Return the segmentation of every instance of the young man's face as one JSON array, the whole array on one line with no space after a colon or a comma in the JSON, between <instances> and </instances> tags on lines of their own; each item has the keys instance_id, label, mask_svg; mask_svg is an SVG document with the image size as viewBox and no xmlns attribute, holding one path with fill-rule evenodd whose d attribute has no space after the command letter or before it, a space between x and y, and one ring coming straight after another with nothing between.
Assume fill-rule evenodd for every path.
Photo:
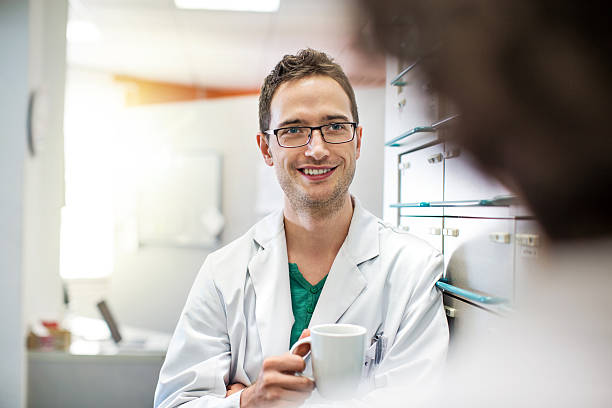
<instances>
[{"instance_id":1,"label":"young man's face","mask_svg":"<svg viewBox=\"0 0 612 408\"><path fill-rule=\"evenodd\" d=\"M323 141L320 131L314 129L309 145L295 148L285 148L280 146L275 136L270 134L267 144L263 135L258 135L260 148L267 164L275 167L277 177L286 197L294 208L322 208L343 202L348 192L348 188L354 176L356 160L359 156L361 144L362 128L358 127L353 141L340 144L330 144ZM327 76L317 75L283 83L276 91L272 99L270 109L271 114L270 129L292 126L317 126L339 122L352 122L351 107L349 98L340 85L333 79ZM322 174L311 175L313 169Z\"/></svg>"}]
</instances>

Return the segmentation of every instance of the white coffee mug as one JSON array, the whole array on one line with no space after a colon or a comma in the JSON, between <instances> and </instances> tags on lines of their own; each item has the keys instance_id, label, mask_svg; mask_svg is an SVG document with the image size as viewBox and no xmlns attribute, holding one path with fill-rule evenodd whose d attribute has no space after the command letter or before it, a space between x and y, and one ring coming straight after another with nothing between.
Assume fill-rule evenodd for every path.
<instances>
[{"instance_id":1,"label":"white coffee mug","mask_svg":"<svg viewBox=\"0 0 612 408\"><path fill-rule=\"evenodd\" d=\"M361 380L364 361L366 342L366 328L357 325L347 324L324 324L310 328L310 336L297 341L291 348L292 354L300 344L310 343L311 347L311 353L312 368L316 387L323 398L334 399L343 399L352 397L357 389Z\"/></svg>"}]
</instances>

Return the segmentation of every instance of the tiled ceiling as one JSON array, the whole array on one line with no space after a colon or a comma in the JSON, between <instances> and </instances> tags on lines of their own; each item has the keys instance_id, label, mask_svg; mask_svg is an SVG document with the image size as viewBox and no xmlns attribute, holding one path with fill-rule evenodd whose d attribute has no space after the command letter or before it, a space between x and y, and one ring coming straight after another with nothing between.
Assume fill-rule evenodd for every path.
<instances>
[{"instance_id":1,"label":"tiled ceiling","mask_svg":"<svg viewBox=\"0 0 612 408\"><path fill-rule=\"evenodd\" d=\"M68 64L148 79L209 87L234 88L258 88L265 76L282 56L306 47L310 47L326 51L341 64L355 85L381 85L385 79L384 58L363 55L359 43L366 19L356 11L356 0L281 0L280 10L275 13L176 10L172 0L70 0L69 21L87 21L96 25L100 32L100 40L87 43L68 42Z\"/></svg>"}]
</instances>

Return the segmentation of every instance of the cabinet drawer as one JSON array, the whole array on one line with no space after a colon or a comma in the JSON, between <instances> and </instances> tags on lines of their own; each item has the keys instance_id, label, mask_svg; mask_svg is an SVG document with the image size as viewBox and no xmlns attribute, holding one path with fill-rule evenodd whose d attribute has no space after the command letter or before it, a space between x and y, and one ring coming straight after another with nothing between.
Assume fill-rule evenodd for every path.
<instances>
[{"instance_id":1,"label":"cabinet drawer","mask_svg":"<svg viewBox=\"0 0 612 408\"><path fill-rule=\"evenodd\" d=\"M444 173L443 150L443 145L439 144L408 153L402 154L399 158L399 199L401 203L416 203L438 201L443 201L443 179ZM428 215L442 215L442 208L419 208ZM411 208L401 208L400 214L411 215Z\"/></svg>"},{"instance_id":2,"label":"cabinet drawer","mask_svg":"<svg viewBox=\"0 0 612 408\"><path fill-rule=\"evenodd\" d=\"M537 271L541 266L539 262L540 252L545 244L543 235L540 227L535 220L516 220L515 245L515 297L519 299L530 295L529 290L533 290L534 277L538 277Z\"/></svg>"},{"instance_id":3,"label":"cabinet drawer","mask_svg":"<svg viewBox=\"0 0 612 408\"><path fill-rule=\"evenodd\" d=\"M443 240L445 271L445 278L449 280L451 284L466 289L512 300L514 291L513 274L514 255L513 251L514 233L514 219L477 219L444 217Z\"/></svg>"},{"instance_id":4,"label":"cabinet drawer","mask_svg":"<svg viewBox=\"0 0 612 408\"><path fill-rule=\"evenodd\" d=\"M491 336L496 327L503 323L504 318L496 314L480 308L445 294L443 298L449 324L450 338L450 347L449 354L451 355L463 347L469 347L472 340L485 341L486 343L486 338Z\"/></svg>"},{"instance_id":5,"label":"cabinet drawer","mask_svg":"<svg viewBox=\"0 0 612 408\"><path fill-rule=\"evenodd\" d=\"M508 189L495 179L483 174L476 166L474 161L466 151L447 143L444 148L445 163L444 184L444 201L482 200L491 199L497 196L503 196L512 195ZM446 207L444 215L467 216L508 217L511 215L509 207L456 207L450 208Z\"/></svg>"},{"instance_id":6,"label":"cabinet drawer","mask_svg":"<svg viewBox=\"0 0 612 408\"><path fill-rule=\"evenodd\" d=\"M439 116L438 111L438 97L429 84L423 78L421 68L417 65L409 72L402 77L403 86L392 86L389 93L388 105L388 120L395 124L391 128L393 138L416 127L428 126L438 121ZM435 136L435 133L417 133L402 141L403 146L415 146ZM394 76L406 67L402 62L398 63L396 62L389 67L387 72Z\"/></svg>"},{"instance_id":7,"label":"cabinet drawer","mask_svg":"<svg viewBox=\"0 0 612 408\"><path fill-rule=\"evenodd\" d=\"M400 217L400 229L408 232L426 241L427 242L439 251L442 252L442 233L443 221L441 217Z\"/></svg>"}]
</instances>

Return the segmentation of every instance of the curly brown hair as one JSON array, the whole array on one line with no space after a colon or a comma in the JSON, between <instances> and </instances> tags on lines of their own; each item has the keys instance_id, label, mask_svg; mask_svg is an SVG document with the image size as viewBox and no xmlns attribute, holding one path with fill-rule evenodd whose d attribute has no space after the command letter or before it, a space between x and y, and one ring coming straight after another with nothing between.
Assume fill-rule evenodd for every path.
<instances>
[{"instance_id":1,"label":"curly brown hair","mask_svg":"<svg viewBox=\"0 0 612 408\"><path fill-rule=\"evenodd\" d=\"M357 106L353 89L346 75L340 66L336 63L326 53L308 48L300 51L295 55L285 55L282 59L265 79L261 89L259 100L259 126L262 133L269 129L270 121L270 107L273 96L275 92L282 83L299 79L314 75L325 75L330 77L336 81L343 89L349 98L351 106L351 113L355 122L359 122Z\"/></svg>"}]
</instances>

